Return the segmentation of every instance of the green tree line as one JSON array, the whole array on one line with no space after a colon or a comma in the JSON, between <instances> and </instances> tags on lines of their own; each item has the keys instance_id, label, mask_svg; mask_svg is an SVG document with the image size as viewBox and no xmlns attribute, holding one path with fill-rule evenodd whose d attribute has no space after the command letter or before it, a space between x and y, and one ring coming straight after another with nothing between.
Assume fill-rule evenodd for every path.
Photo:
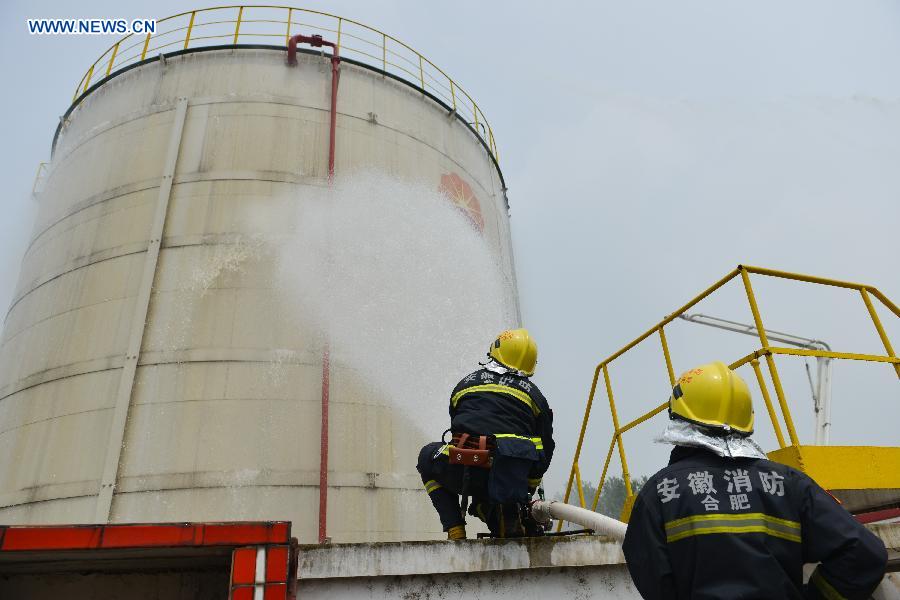
<instances>
[{"instance_id":1,"label":"green tree line","mask_svg":"<svg viewBox=\"0 0 900 600\"><path fill-rule=\"evenodd\" d=\"M618 519L623 509L626 495L624 479L618 476L608 476L606 480L599 499L596 511L607 516ZM586 507L590 508L596 493L596 485L588 481L583 481L583 488ZM631 480L633 490L636 495L649 478L645 475ZM574 482L573 488L570 494L569 503L575 505L580 505ZM562 501L562 495L557 493L555 500Z\"/></svg>"}]
</instances>

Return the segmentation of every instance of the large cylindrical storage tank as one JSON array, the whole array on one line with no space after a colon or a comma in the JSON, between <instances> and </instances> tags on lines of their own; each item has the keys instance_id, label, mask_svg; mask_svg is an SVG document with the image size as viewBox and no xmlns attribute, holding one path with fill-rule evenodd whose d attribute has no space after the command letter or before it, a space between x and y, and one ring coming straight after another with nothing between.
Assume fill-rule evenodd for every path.
<instances>
[{"instance_id":1,"label":"large cylindrical storage tank","mask_svg":"<svg viewBox=\"0 0 900 600\"><path fill-rule=\"evenodd\" d=\"M302 541L314 541L320 531L322 397L327 390L332 442L327 454L327 535L336 542L418 539L440 536L440 526L415 470L416 452L424 439L408 434L405 419L344 360L341 347L333 347L326 365L324 339L280 319L279 268L272 253L258 252L241 269L228 269L237 240L282 235L290 210L330 185L328 169L332 70L329 53L301 49L296 66L287 66L282 24L282 41L227 39L224 46L172 45L153 56L154 39L143 45L144 55L123 66L107 53L85 80L54 141L54 153L39 196L39 214L5 323L0 354L0 523L15 524L286 519ZM479 111L468 118L410 77L390 76L388 47L384 63L355 61L342 49L337 103L334 169L338 175L372 170L438 187L456 186L508 286L504 301L514 323L518 315L505 188L494 153L494 143ZM196 37L204 20L249 23L248 9L228 20L211 13L190 13Z\"/></svg>"}]
</instances>

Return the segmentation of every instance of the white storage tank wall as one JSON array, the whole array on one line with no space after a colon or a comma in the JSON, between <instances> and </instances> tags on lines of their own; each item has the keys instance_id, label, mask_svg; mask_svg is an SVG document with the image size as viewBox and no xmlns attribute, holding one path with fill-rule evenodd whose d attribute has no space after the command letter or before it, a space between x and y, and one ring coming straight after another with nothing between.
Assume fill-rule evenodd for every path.
<instances>
[{"instance_id":1,"label":"white storage tank wall","mask_svg":"<svg viewBox=\"0 0 900 600\"><path fill-rule=\"evenodd\" d=\"M276 261L270 253L249 251L242 266L198 281L197 269L243 251L238 240L289 234L293 202L302 201L305 186L326 186L331 70L328 58L302 52L297 68L286 67L284 50L239 49L197 51L131 68L97 87L74 108L61 131L40 201L40 214L22 266L19 285L5 323L0 364L0 523L94 522L104 461L113 431L113 413L134 320L142 314L138 295L180 98L187 103L167 213L126 424L110 518L113 522L263 519L291 519L301 540L315 539L318 522L320 414L323 346L312 333L284 323L271 290L279 285ZM368 168L440 186L442 176L454 173L471 186L481 204L485 238L498 257L508 281L514 281L505 195L499 172L480 140L454 115L416 89L364 67L343 62L338 103L336 171L345 174ZM439 525L413 466L420 440L405 434L408 425L342 361L340 348L333 349L331 377L331 431L353 440L382 440L380 444L331 445L328 534L336 541L397 540L439 536Z\"/></svg>"}]
</instances>

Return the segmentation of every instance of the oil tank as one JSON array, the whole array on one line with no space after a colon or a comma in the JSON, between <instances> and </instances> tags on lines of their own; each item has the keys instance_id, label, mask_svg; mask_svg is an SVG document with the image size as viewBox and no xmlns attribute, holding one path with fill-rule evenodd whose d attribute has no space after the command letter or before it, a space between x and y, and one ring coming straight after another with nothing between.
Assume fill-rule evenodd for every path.
<instances>
[{"instance_id":1,"label":"oil tank","mask_svg":"<svg viewBox=\"0 0 900 600\"><path fill-rule=\"evenodd\" d=\"M329 187L332 80L332 50L299 45L296 67L286 64L286 45L297 32L338 42L341 57L334 129L334 171L339 175L374 171L441 189L464 210L493 256L508 290L503 300L510 315L518 315L506 195L492 134L475 102L430 62L386 34L346 19L295 9L231 7L194 11L158 22L155 35L125 37L86 72L53 142L53 155L38 197L39 213L5 322L0 353L0 523L19 524L285 519L293 522L295 534L304 542L327 537L337 542L425 539L440 535L440 528L414 467L422 435L412 434L404 416L323 338L285 321L275 305L281 284L276 256L261 250L241 269L226 268L245 239L268 240L283 234L290 210ZM340 445L323 441L323 413L327 407L327 431Z\"/></svg>"}]
</instances>

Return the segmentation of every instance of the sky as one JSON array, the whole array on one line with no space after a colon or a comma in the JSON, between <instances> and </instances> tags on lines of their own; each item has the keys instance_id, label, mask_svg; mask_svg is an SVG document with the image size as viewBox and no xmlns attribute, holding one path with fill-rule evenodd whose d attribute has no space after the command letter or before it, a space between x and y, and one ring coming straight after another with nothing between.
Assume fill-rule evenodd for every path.
<instances>
[{"instance_id":1,"label":"sky","mask_svg":"<svg viewBox=\"0 0 900 600\"><path fill-rule=\"evenodd\" d=\"M537 381L555 410L558 453L547 479L548 493L560 491L567 477L595 365L741 263L869 283L900 302L897 235L900 213L900 4L889 0L851 1L702 0L562 2L362 2L309 0L301 6L339 14L382 29L416 48L467 88L488 117L497 140L508 191L523 319L541 345ZM37 164L48 159L53 132L84 69L113 42L106 36L28 36L26 17L160 17L211 4L166 0L131 2L88 0L78 3L5 1L0 8L5 77L0 168L8 207L0 224L0 305L9 306L35 213L30 193ZM766 327L828 341L835 350L876 353L883 351L859 297L852 292L756 278L754 283ZM900 385L889 366L840 362L834 366L833 443L899 445ZM623 423L667 399L668 386L660 349L650 343L613 364L609 372ZM676 322L668 333L676 372L719 358L729 362L755 349L752 338ZM597 395L580 466L585 479L596 481L613 430L605 395ZM783 358L778 361L802 441L812 440L812 411L803 359ZM649 474L661 467L668 451L651 440L666 424L661 417L624 436L632 473ZM732 287L696 310L732 320L751 320L741 289ZM757 393L758 439L769 450L774 439ZM883 309L880 314L896 347L900 342L899 321Z\"/></svg>"}]
</instances>

